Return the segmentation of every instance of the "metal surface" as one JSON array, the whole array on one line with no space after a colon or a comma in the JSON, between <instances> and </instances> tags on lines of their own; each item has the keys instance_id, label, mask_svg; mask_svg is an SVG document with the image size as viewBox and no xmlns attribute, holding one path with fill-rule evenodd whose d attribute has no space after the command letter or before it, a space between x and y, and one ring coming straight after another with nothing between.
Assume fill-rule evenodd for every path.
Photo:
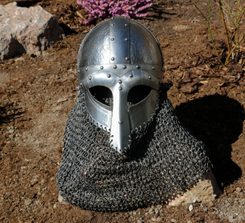
<instances>
[{"instance_id":1,"label":"metal surface","mask_svg":"<svg viewBox=\"0 0 245 223\"><path fill-rule=\"evenodd\" d=\"M155 110L158 105L158 93L159 87L162 77L163 60L160 47L153 35L144 27L140 24L132 20L122 17L115 17L115 18L102 22L89 32L82 42L78 55L78 60L79 80L84 90L86 97L86 105L93 122L110 133L111 146L119 152L122 152L130 147L130 143L129 134L136 128L148 122L155 113ZM135 86L143 86L151 89L150 93L136 103L128 103L129 93ZM111 93L113 102L110 106L96 98L90 90L99 86L108 89ZM139 94L142 92L135 92Z\"/></svg>"},{"instance_id":2,"label":"metal surface","mask_svg":"<svg viewBox=\"0 0 245 223\"><path fill-rule=\"evenodd\" d=\"M158 204L163 204L182 194L192 187L210 171L211 165L206 153L206 149L204 144L193 137L186 129L181 126L172 106L166 97L166 89L162 89L160 93L160 103L159 108L153 118L153 120L145 130L138 128L132 136L132 147L137 148L130 154L120 154L110 147L110 133L101 128L91 123L91 117L87 109L84 90L80 86L76 102L72 110L69 114L65 130L64 141L64 148L60 165L57 176L57 181L60 194L67 202L77 205L83 209L88 209L98 211L126 211ZM139 143L134 147L136 140L134 139L139 139Z\"/></svg>"}]
</instances>

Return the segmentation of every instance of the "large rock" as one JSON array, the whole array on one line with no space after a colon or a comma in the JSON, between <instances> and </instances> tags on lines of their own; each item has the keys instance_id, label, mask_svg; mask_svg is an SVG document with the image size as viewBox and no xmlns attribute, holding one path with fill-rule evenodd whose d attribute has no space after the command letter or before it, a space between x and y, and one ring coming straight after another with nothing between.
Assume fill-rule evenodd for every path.
<instances>
[{"instance_id":1,"label":"large rock","mask_svg":"<svg viewBox=\"0 0 245 223\"><path fill-rule=\"evenodd\" d=\"M19 55L25 52L29 54L33 54L37 55L44 50L53 43L63 37L64 33L62 29L59 25L55 17L46 11L40 6L36 6L28 8L22 7L18 7L15 2L4 6L0 4L0 59L4 59L14 57Z\"/></svg>"},{"instance_id":2,"label":"large rock","mask_svg":"<svg viewBox=\"0 0 245 223\"><path fill-rule=\"evenodd\" d=\"M221 191L212 172L210 172L205 176L204 176L202 180L201 180L194 186L187 191L182 195L177 197L171 201L170 201L168 205L171 206L188 205L196 202L200 202L207 205L212 204L215 198L221 194Z\"/></svg>"}]
</instances>

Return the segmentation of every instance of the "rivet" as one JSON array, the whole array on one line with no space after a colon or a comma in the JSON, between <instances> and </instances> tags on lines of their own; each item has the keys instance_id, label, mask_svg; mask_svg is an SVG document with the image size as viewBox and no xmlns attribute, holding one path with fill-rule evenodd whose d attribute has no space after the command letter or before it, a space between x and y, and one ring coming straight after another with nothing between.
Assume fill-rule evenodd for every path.
<instances>
[{"instance_id":1,"label":"rivet","mask_svg":"<svg viewBox=\"0 0 245 223\"><path fill-rule=\"evenodd\" d=\"M123 39L126 41L128 41L128 38Z\"/></svg>"},{"instance_id":2,"label":"rivet","mask_svg":"<svg viewBox=\"0 0 245 223\"><path fill-rule=\"evenodd\" d=\"M89 78L90 81L92 78L92 76L87 77Z\"/></svg>"},{"instance_id":3,"label":"rivet","mask_svg":"<svg viewBox=\"0 0 245 223\"><path fill-rule=\"evenodd\" d=\"M125 65L124 64L122 68L125 69L128 67Z\"/></svg>"},{"instance_id":4,"label":"rivet","mask_svg":"<svg viewBox=\"0 0 245 223\"><path fill-rule=\"evenodd\" d=\"M116 59L113 57L110 59L113 61Z\"/></svg>"},{"instance_id":5,"label":"rivet","mask_svg":"<svg viewBox=\"0 0 245 223\"><path fill-rule=\"evenodd\" d=\"M107 74L107 77L110 78L111 76L111 74Z\"/></svg>"},{"instance_id":6,"label":"rivet","mask_svg":"<svg viewBox=\"0 0 245 223\"><path fill-rule=\"evenodd\" d=\"M130 59L127 57L125 57L125 60L128 61Z\"/></svg>"},{"instance_id":7,"label":"rivet","mask_svg":"<svg viewBox=\"0 0 245 223\"><path fill-rule=\"evenodd\" d=\"M85 70L88 71L88 67L86 67Z\"/></svg>"},{"instance_id":8,"label":"rivet","mask_svg":"<svg viewBox=\"0 0 245 223\"><path fill-rule=\"evenodd\" d=\"M148 76L148 79L151 79L151 76Z\"/></svg>"},{"instance_id":9,"label":"rivet","mask_svg":"<svg viewBox=\"0 0 245 223\"><path fill-rule=\"evenodd\" d=\"M114 64L113 69L117 69L117 65L115 65Z\"/></svg>"},{"instance_id":10,"label":"rivet","mask_svg":"<svg viewBox=\"0 0 245 223\"><path fill-rule=\"evenodd\" d=\"M114 41L114 37L113 38L112 36L111 41Z\"/></svg>"},{"instance_id":11,"label":"rivet","mask_svg":"<svg viewBox=\"0 0 245 223\"><path fill-rule=\"evenodd\" d=\"M100 66L100 68L102 71L104 67L102 66Z\"/></svg>"},{"instance_id":12,"label":"rivet","mask_svg":"<svg viewBox=\"0 0 245 223\"><path fill-rule=\"evenodd\" d=\"M155 70L155 68L156 67L152 66L152 70Z\"/></svg>"},{"instance_id":13,"label":"rivet","mask_svg":"<svg viewBox=\"0 0 245 223\"><path fill-rule=\"evenodd\" d=\"M132 78L133 76L133 74L130 74L129 77Z\"/></svg>"},{"instance_id":14,"label":"rivet","mask_svg":"<svg viewBox=\"0 0 245 223\"><path fill-rule=\"evenodd\" d=\"M139 69L141 67L138 65L136 65L136 68Z\"/></svg>"},{"instance_id":15,"label":"rivet","mask_svg":"<svg viewBox=\"0 0 245 223\"><path fill-rule=\"evenodd\" d=\"M122 90L122 86L119 86L119 90L121 91Z\"/></svg>"},{"instance_id":16,"label":"rivet","mask_svg":"<svg viewBox=\"0 0 245 223\"><path fill-rule=\"evenodd\" d=\"M122 82L121 78L120 80L119 78L118 83L121 84Z\"/></svg>"}]
</instances>

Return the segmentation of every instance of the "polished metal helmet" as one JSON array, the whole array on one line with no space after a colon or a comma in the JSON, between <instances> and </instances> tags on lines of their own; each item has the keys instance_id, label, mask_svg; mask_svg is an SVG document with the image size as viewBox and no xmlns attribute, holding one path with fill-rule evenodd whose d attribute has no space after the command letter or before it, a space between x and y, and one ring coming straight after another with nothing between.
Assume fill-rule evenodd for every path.
<instances>
[{"instance_id":1,"label":"polished metal helmet","mask_svg":"<svg viewBox=\"0 0 245 223\"><path fill-rule=\"evenodd\" d=\"M85 93L87 111L90 115L93 122L110 133L111 147L121 153L130 147L130 136L133 131L139 127L149 122L153 116L158 105L159 95L159 89L162 78L163 66L163 59L160 47L157 41L150 31L136 21L123 17L115 17L109 20L101 22L86 35L81 44L78 55L78 62L79 82Z\"/></svg>"}]
</instances>

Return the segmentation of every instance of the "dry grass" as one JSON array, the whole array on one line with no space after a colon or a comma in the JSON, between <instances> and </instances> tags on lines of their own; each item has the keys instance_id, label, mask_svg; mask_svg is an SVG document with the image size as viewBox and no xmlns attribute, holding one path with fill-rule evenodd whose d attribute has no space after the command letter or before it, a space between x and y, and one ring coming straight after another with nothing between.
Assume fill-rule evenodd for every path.
<instances>
[{"instance_id":1,"label":"dry grass","mask_svg":"<svg viewBox=\"0 0 245 223\"><path fill-rule=\"evenodd\" d=\"M212 44L215 40L216 30L212 29L213 19L212 15L215 13L219 13L221 22L225 33L226 38L225 42L226 47L225 58L225 65L232 63L243 63L240 61L241 55L244 51L244 46L245 36L241 29L242 22L244 18L245 14L245 8L241 1L242 0L208 0L208 2L205 10L199 7L199 0L194 0L193 3L195 7L199 12L200 14L205 20L207 27L209 40Z\"/></svg>"}]
</instances>

